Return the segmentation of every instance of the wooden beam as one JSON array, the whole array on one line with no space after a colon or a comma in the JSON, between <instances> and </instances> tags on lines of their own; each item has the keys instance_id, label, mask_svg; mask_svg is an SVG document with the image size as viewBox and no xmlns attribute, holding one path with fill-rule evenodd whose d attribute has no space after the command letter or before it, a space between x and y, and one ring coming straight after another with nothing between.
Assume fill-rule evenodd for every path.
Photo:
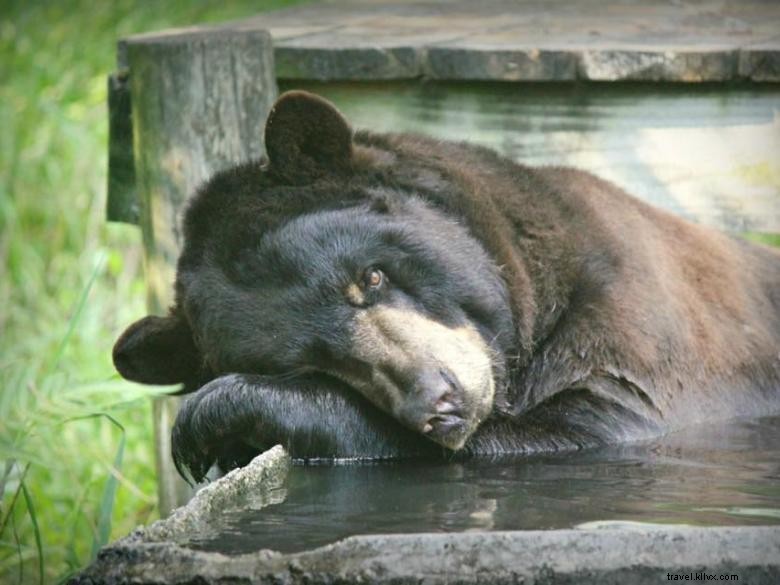
<instances>
[{"instance_id":1,"label":"wooden beam","mask_svg":"<svg viewBox=\"0 0 780 585\"><path fill-rule=\"evenodd\" d=\"M264 121L277 94L271 37L264 30L207 33L182 31L135 37L125 45L131 105L135 183L139 201L139 217L143 235L149 312L163 314L171 304L176 263L182 242L179 220L183 204L199 185L218 170L264 154L263 135ZM177 409L174 399L162 398L155 403L155 427L159 482L159 503L162 516L186 500L189 491L173 467L169 446L171 425Z\"/></svg>"}]
</instances>

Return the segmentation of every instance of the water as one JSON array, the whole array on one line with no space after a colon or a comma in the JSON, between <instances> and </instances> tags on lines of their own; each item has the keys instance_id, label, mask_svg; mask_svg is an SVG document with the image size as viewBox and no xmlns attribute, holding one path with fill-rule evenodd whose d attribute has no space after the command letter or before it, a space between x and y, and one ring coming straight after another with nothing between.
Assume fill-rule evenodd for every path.
<instances>
[{"instance_id":1,"label":"water","mask_svg":"<svg viewBox=\"0 0 780 585\"><path fill-rule=\"evenodd\" d=\"M759 525L780 524L780 416L767 418L716 423L676 433L645 444L591 450L566 454L457 462L405 462L373 464L293 466L285 484L265 495L263 500L277 502L262 509L226 511L219 525L189 543L192 548L236 554L267 548L285 552L298 552L358 534L555 529L641 523L704 525Z\"/></svg>"},{"instance_id":2,"label":"water","mask_svg":"<svg viewBox=\"0 0 780 585\"><path fill-rule=\"evenodd\" d=\"M369 128L376 131L412 131L447 139L482 144L527 165L569 165L588 170L619 185L638 198L693 221L731 232L780 233L780 156L780 116L780 93L776 85L672 84L645 83L611 84L418 83L320 83L295 80L282 83L280 89L304 88L331 99L356 128Z\"/></svg>"}]
</instances>

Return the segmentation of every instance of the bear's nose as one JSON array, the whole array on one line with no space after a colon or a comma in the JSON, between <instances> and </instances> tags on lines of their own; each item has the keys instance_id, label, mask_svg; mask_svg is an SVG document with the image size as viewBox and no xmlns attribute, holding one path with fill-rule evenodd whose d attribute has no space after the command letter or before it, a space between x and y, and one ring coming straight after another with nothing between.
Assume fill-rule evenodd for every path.
<instances>
[{"instance_id":1,"label":"bear's nose","mask_svg":"<svg viewBox=\"0 0 780 585\"><path fill-rule=\"evenodd\" d=\"M426 370L417 376L413 384L412 391L403 416L410 427L435 441L446 445L444 438L448 435L461 429L466 425L463 416L463 406L464 390L454 374L446 369L440 368Z\"/></svg>"}]
</instances>

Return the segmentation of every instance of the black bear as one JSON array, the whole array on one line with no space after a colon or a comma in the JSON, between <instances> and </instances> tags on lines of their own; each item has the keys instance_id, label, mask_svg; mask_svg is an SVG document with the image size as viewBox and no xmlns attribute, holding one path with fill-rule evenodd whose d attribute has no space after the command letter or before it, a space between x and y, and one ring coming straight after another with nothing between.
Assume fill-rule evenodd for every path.
<instances>
[{"instance_id":1,"label":"black bear","mask_svg":"<svg viewBox=\"0 0 780 585\"><path fill-rule=\"evenodd\" d=\"M422 455L518 453L580 447L642 438L676 427L733 416L773 412L780 406L780 253L694 225L641 202L587 172L562 167L528 168L481 147L417 136L354 132L332 104L305 91L283 94L270 113L265 132L268 160L243 164L216 174L190 201L184 217L184 244L177 271L175 304L166 317L149 316L132 325L115 344L115 366L125 378L147 383L183 383L183 392L198 391L183 405L173 432L173 455L179 469L199 481L214 462L224 469L241 464L257 451L280 442L297 458L381 458Z\"/></svg>"}]
</instances>

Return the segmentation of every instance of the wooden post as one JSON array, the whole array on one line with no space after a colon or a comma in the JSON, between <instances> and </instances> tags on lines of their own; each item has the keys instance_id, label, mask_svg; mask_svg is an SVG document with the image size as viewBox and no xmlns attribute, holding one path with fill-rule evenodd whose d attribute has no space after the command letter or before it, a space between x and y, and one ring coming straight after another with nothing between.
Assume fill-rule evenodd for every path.
<instances>
[{"instance_id":1,"label":"wooden post","mask_svg":"<svg viewBox=\"0 0 780 585\"><path fill-rule=\"evenodd\" d=\"M136 186L140 204L140 223L143 233L148 310L154 314L164 314L172 301L175 264L182 243L179 220L183 204L199 185L217 170L264 154L263 125L277 92L275 79L271 38L267 32L258 30L202 31L189 29L133 37L120 44L120 63L124 60L129 70ZM178 476L173 466L170 453L170 430L179 402L170 397L155 400L154 413L160 513L164 516L187 500L190 494L188 487Z\"/></svg>"}]
</instances>

